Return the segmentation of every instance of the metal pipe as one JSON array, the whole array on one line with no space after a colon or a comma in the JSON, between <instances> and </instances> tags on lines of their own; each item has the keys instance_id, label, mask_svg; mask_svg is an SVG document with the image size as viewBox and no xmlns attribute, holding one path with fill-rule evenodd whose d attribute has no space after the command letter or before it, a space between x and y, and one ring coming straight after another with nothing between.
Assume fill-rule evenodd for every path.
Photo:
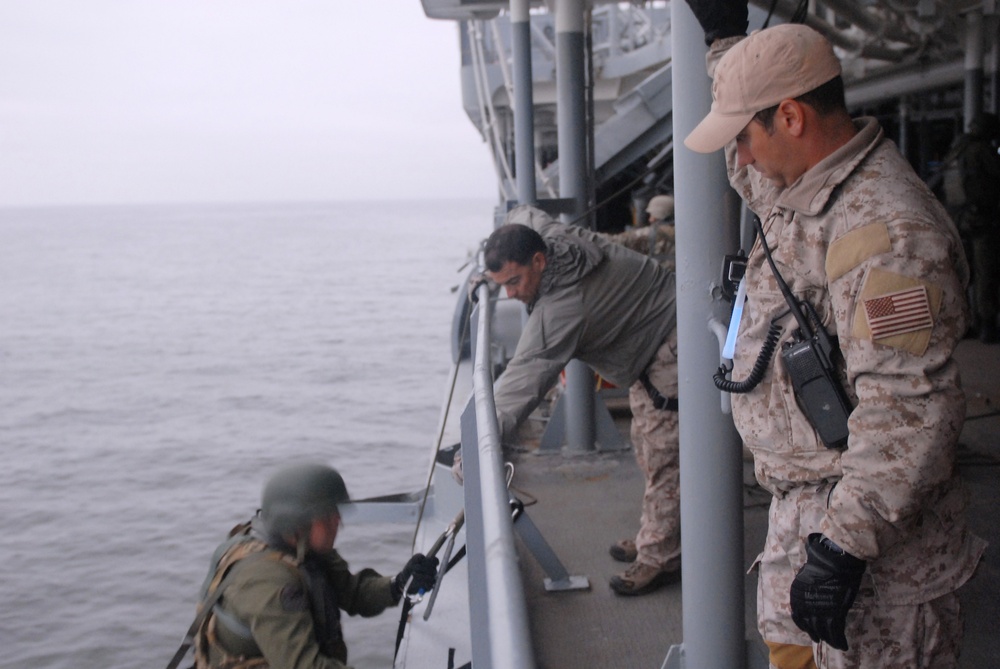
<instances>
[{"instance_id":1,"label":"metal pipe","mask_svg":"<svg viewBox=\"0 0 1000 669\"><path fill-rule=\"evenodd\" d=\"M983 67L984 45L983 16L981 11L977 10L969 12L966 16L965 71L964 106L964 128L967 133L972 122L983 111Z\"/></svg>"},{"instance_id":2,"label":"metal pipe","mask_svg":"<svg viewBox=\"0 0 1000 669\"><path fill-rule=\"evenodd\" d=\"M586 209L587 191L587 172L586 151L587 135L585 109L584 26L584 0L555 0L556 36L557 110L559 177L560 196L574 201L573 211L562 215L562 221L570 222ZM586 451L595 449L595 423L594 376L589 367L580 360L572 360L566 367L566 436L568 449L572 451Z\"/></svg>"},{"instance_id":3,"label":"metal pipe","mask_svg":"<svg viewBox=\"0 0 1000 669\"><path fill-rule=\"evenodd\" d=\"M881 71L876 75L858 82L852 82L846 94L847 105L851 107L888 100L907 94L916 94L937 88L955 85L962 82L964 69L960 61L923 68L917 65Z\"/></svg>"},{"instance_id":4,"label":"metal pipe","mask_svg":"<svg viewBox=\"0 0 1000 669\"><path fill-rule=\"evenodd\" d=\"M897 145L900 152L904 157L908 157L909 141L909 118L910 114L908 97L904 96L899 99L897 107L899 128Z\"/></svg>"},{"instance_id":5,"label":"metal pipe","mask_svg":"<svg viewBox=\"0 0 1000 669\"><path fill-rule=\"evenodd\" d=\"M807 14L805 24L821 33L834 45L856 55L892 62L899 62L914 51L919 41L913 34L899 35L899 42L909 45L905 47L891 47L867 41L864 37L836 28L831 21L816 14ZM787 21L795 12L799 4L798 0L779 0L775 6L775 16ZM752 0L750 4L764 11L769 11L772 0ZM828 13L834 13L834 9L828 8ZM873 34L883 35L882 31L877 31Z\"/></svg>"},{"instance_id":6,"label":"metal pipe","mask_svg":"<svg viewBox=\"0 0 1000 669\"><path fill-rule=\"evenodd\" d=\"M729 322L729 310L721 299L717 280L724 254L735 250L739 244L737 200L728 185L722 152L707 155L695 154L676 141L675 160L678 357L680 412L680 470L683 606L683 666L698 669L745 668L742 477L742 448L731 420L719 414L719 392L712 383L712 372L718 367L719 350L716 338L705 334L713 319ZM671 2L673 53L673 126L675 138L683 139L710 109L710 81L705 72L703 32L686 2Z\"/></svg>"},{"instance_id":7,"label":"metal pipe","mask_svg":"<svg viewBox=\"0 0 1000 669\"><path fill-rule=\"evenodd\" d=\"M488 288L482 285L479 289L476 355L473 372L475 413L477 430L479 488L481 496L482 522L482 554L485 560L485 583L490 651L489 669L533 669L536 665L532 649L524 591L514 539L509 495L503 473L503 458L493 392L490 327L492 307ZM469 582L470 591L481 584Z\"/></svg>"},{"instance_id":8,"label":"metal pipe","mask_svg":"<svg viewBox=\"0 0 1000 669\"><path fill-rule=\"evenodd\" d=\"M586 140L584 42L584 0L555 0L556 43L558 155L559 165L560 197L574 199L574 211L563 215L563 221L574 220L584 209L586 204L586 165L585 144Z\"/></svg>"},{"instance_id":9,"label":"metal pipe","mask_svg":"<svg viewBox=\"0 0 1000 669\"><path fill-rule=\"evenodd\" d=\"M995 115L1000 109L1000 93L998 89L1000 85L1000 40L998 16L994 14L986 18L987 31L989 48L987 59L989 65L988 72L990 80L990 97L986 102L986 109Z\"/></svg>"},{"instance_id":10,"label":"metal pipe","mask_svg":"<svg viewBox=\"0 0 1000 669\"><path fill-rule=\"evenodd\" d=\"M475 80L485 132L490 140L499 181L506 198L508 191L508 184L513 184L513 178L507 158L503 150L503 142L497 120L496 111L488 88L489 80L483 47L483 34L480 21L468 21L468 28L475 75Z\"/></svg>"},{"instance_id":11,"label":"metal pipe","mask_svg":"<svg viewBox=\"0 0 1000 669\"><path fill-rule=\"evenodd\" d=\"M515 172L519 204L535 204L537 199L535 165L533 91L529 0L510 0L511 20L514 101L513 99L515 138Z\"/></svg>"},{"instance_id":12,"label":"metal pipe","mask_svg":"<svg viewBox=\"0 0 1000 669\"><path fill-rule=\"evenodd\" d=\"M913 33L902 28L902 21L891 21L882 16L876 16L868 12L855 0L850 1L840 0L824 0L824 4L835 12L839 17L847 20L862 29L868 34L877 35L892 41L909 43L913 41L914 37Z\"/></svg>"}]
</instances>

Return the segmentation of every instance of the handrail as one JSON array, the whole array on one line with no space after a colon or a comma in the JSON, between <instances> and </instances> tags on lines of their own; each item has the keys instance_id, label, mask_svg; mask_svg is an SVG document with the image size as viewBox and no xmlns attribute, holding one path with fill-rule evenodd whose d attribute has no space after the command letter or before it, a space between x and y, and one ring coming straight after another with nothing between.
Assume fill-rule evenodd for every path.
<instances>
[{"instance_id":1,"label":"handrail","mask_svg":"<svg viewBox=\"0 0 1000 669\"><path fill-rule=\"evenodd\" d=\"M476 664L477 669L533 669L536 665L530 635L525 598L514 540L510 499L503 471L503 458L494 399L491 357L491 325L492 305L488 288L484 285L478 288L478 317L473 375L478 467L464 470L467 490L478 488L480 495L482 526L482 548L475 552L470 545L469 558L476 552L485 562L485 583L472 583L474 569L470 569L469 589L485 587L486 611L479 611L477 617L486 617L487 639L478 639L475 625L472 631L473 658L477 660L487 655L491 661L487 668ZM478 477L479 486L470 485L470 477ZM473 446L463 442L463 450ZM489 644L485 650L481 644Z\"/></svg>"}]
</instances>

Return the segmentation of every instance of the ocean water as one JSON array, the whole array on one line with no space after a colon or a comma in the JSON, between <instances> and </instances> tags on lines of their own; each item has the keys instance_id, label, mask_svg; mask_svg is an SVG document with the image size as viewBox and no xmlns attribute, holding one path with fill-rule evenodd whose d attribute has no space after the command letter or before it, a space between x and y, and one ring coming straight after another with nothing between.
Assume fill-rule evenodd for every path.
<instances>
[{"instance_id":1,"label":"ocean water","mask_svg":"<svg viewBox=\"0 0 1000 669\"><path fill-rule=\"evenodd\" d=\"M165 667L193 618L197 592L213 549L231 527L253 514L268 473L288 459L319 459L338 466L355 498L420 489L425 482L450 367L449 331L462 264L491 226L491 203L483 201L0 209L0 590L0 667L24 669ZM354 568L368 566L393 574L408 558L412 527L348 524L338 537L338 547ZM376 619L345 621L351 663L360 669L390 666L398 612L391 610Z\"/></svg>"}]
</instances>

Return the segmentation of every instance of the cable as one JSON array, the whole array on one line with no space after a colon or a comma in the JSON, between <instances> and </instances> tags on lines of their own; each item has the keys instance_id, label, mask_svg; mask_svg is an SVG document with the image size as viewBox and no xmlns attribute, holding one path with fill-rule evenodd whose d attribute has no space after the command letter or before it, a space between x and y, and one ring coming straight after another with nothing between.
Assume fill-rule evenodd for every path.
<instances>
[{"instance_id":1,"label":"cable","mask_svg":"<svg viewBox=\"0 0 1000 669\"><path fill-rule=\"evenodd\" d=\"M463 326L458 345L459 359L454 362L449 391L438 434L433 458L418 513L418 517L411 543L411 551L415 549L417 538L423 517L431 486L438 456L441 446L455 388L458 372L461 362L461 351L464 345L466 337L469 331L472 310L470 309Z\"/></svg>"},{"instance_id":2,"label":"cable","mask_svg":"<svg viewBox=\"0 0 1000 669\"><path fill-rule=\"evenodd\" d=\"M784 328L777 321L772 321L764 342L752 369L747 378L742 381L736 381L725 378L732 369L721 365L713 376L713 382L718 389L724 392L740 394L748 393L758 385L764 377Z\"/></svg>"},{"instance_id":3,"label":"cable","mask_svg":"<svg viewBox=\"0 0 1000 669\"><path fill-rule=\"evenodd\" d=\"M766 18L762 25L761 30L766 29L769 25L770 21L774 14L778 1L779 0L773 0L769 10Z\"/></svg>"}]
</instances>

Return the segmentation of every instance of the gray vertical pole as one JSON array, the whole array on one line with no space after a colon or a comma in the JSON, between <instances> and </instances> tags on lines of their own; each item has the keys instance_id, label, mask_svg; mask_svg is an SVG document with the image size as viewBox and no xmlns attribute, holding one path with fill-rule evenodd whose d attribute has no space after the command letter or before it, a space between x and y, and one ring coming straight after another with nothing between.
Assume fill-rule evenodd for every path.
<instances>
[{"instance_id":1,"label":"gray vertical pole","mask_svg":"<svg viewBox=\"0 0 1000 669\"><path fill-rule=\"evenodd\" d=\"M536 189L533 106L533 87L530 27L529 0L511 0L510 7L511 15L514 103L515 151L515 163L518 199L520 204L535 204L537 199Z\"/></svg>"},{"instance_id":2,"label":"gray vertical pole","mask_svg":"<svg viewBox=\"0 0 1000 669\"><path fill-rule=\"evenodd\" d=\"M1000 109L1000 92L998 88L1000 84L1000 31L1000 25L997 14L992 14L986 18L987 31L989 50L988 55L990 83L990 97L987 102L986 109L992 113L997 114Z\"/></svg>"},{"instance_id":3,"label":"gray vertical pole","mask_svg":"<svg viewBox=\"0 0 1000 669\"><path fill-rule=\"evenodd\" d=\"M584 0L555 0L557 66L557 114L559 177L560 197L574 200L573 213L563 215L564 223L573 220L585 211L587 198L587 174L586 151L587 134L585 113L584 58ZM595 443L595 426L594 377L589 367L579 360L573 360L566 366L566 437L569 450L593 450Z\"/></svg>"},{"instance_id":4,"label":"gray vertical pole","mask_svg":"<svg viewBox=\"0 0 1000 669\"><path fill-rule=\"evenodd\" d=\"M918 110L917 135L919 151L919 158L918 163L920 167L920 177L926 180L930 177L933 155L931 151L931 141L930 124L928 120L928 116L924 113L926 109L926 101L922 98L918 98Z\"/></svg>"},{"instance_id":5,"label":"gray vertical pole","mask_svg":"<svg viewBox=\"0 0 1000 669\"><path fill-rule=\"evenodd\" d=\"M908 157L909 135L909 101L907 96L903 96L899 99L898 106L899 135L897 144L900 152L904 157Z\"/></svg>"},{"instance_id":6,"label":"gray vertical pole","mask_svg":"<svg viewBox=\"0 0 1000 669\"><path fill-rule=\"evenodd\" d=\"M739 241L735 194L728 186L722 151L709 155L696 154L683 147L683 140L710 109L710 82L705 69L703 31L685 2L672 2L674 164L676 203L677 310L679 355L680 445L683 611L683 633L682 666L697 669L738 669L745 666L743 559L742 449L730 419L720 413L719 393L710 377L719 364L720 347L707 328L711 317L728 323L729 307L719 299L718 285L723 255L736 249Z\"/></svg>"},{"instance_id":7,"label":"gray vertical pole","mask_svg":"<svg viewBox=\"0 0 1000 669\"><path fill-rule=\"evenodd\" d=\"M964 114L964 129L968 132L971 121L983 111L983 58L984 54L983 41L983 15L981 11L971 11L966 16L965 73Z\"/></svg>"}]
</instances>

